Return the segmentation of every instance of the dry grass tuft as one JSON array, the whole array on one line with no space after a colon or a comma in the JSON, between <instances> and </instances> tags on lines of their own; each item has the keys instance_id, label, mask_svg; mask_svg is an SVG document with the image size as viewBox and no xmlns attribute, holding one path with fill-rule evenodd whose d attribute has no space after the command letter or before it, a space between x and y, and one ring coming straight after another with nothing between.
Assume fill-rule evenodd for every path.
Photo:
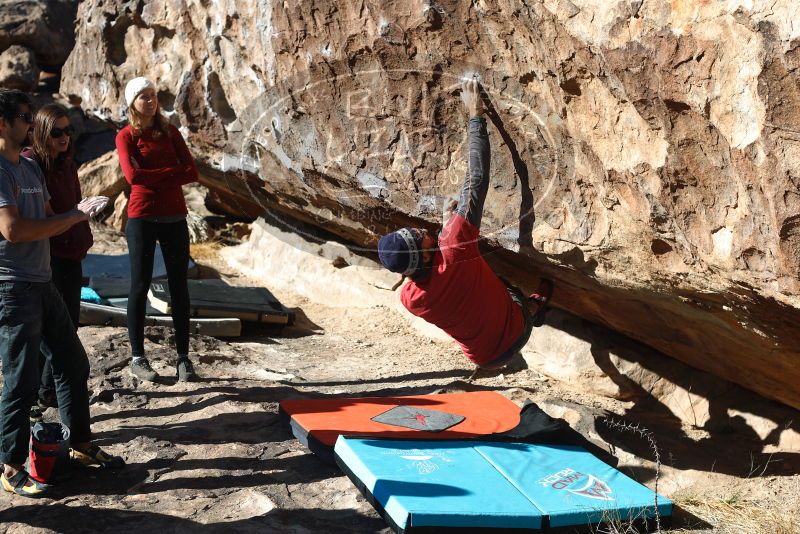
<instances>
[{"instance_id":1,"label":"dry grass tuft","mask_svg":"<svg viewBox=\"0 0 800 534\"><path fill-rule=\"evenodd\" d=\"M219 252L224 246L221 242L213 240L200 243L192 244L190 246L190 256L196 261L202 262L204 260L216 259L219 258Z\"/></svg>"},{"instance_id":2,"label":"dry grass tuft","mask_svg":"<svg viewBox=\"0 0 800 534\"><path fill-rule=\"evenodd\" d=\"M799 519L778 502L758 503L744 499L736 494L727 499L714 499L708 500L693 496L675 496L675 504L679 507L711 525L714 533L727 534L800 534ZM682 528L668 532L680 533L690 531Z\"/></svg>"},{"instance_id":3,"label":"dry grass tuft","mask_svg":"<svg viewBox=\"0 0 800 534\"><path fill-rule=\"evenodd\" d=\"M717 534L800 534L800 520L778 502L758 503L744 499L737 493L726 499L705 499L694 495L673 497L676 506L697 518L697 525L691 524L691 520L681 527L657 531L665 534L712 533ZM644 534L644 531L627 521L623 521L617 516L603 515L604 524L591 530L592 534Z\"/></svg>"}]
</instances>

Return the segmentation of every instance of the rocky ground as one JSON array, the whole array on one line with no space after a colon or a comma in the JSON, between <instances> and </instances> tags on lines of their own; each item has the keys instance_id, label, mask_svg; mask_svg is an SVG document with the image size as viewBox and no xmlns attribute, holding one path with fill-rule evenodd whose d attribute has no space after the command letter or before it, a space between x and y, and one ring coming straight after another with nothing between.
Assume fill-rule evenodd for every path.
<instances>
[{"instance_id":1,"label":"rocky ground","mask_svg":"<svg viewBox=\"0 0 800 534\"><path fill-rule=\"evenodd\" d=\"M149 327L146 346L156 369L167 378L163 384L138 383L126 373L128 342L123 328L81 327L80 334L92 361L91 379L93 427L99 445L125 457L129 465L120 472L80 471L50 498L35 502L7 495L0 500L0 532L139 532L144 529L163 532L389 533L386 525L343 474L306 451L278 420L278 402L288 398L350 394L390 395L492 389L519 403L531 398L552 414L564 418L598 442L613 442L623 470L653 488L656 470L647 444L631 433L603 432L596 423L602 415L617 414L654 432L662 460L659 490L680 503L679 520L671 527L677 532L795 532L791 518L800 516L800 454L763 455L757 438L734 431L721 435L670 423L657 406L638 406L586 393L573 385L553 380L530 369L469 382L470 367L452 343L424 338L393 310L382 306L350 309L319 304L287 291L275 291L281 300L298 313L295 326L284 328L247 326L242 337L227 341L201 336L193 337L191 348L202 380L184 385L175 382L170 330ZM222 276L236 284L260 284L237 273L208 251L199 260L202 276ZM121 237L110 233L98 240L98 250L119 250Z\"/></svg>"}]
</instances>

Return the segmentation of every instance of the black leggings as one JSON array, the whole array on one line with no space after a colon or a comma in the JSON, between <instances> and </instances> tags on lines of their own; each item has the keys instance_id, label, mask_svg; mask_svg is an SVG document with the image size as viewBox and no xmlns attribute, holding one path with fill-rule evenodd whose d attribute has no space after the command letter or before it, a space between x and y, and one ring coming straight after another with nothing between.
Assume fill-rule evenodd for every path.
<instances>
[{"instance_id":1,"label":"black leggings","mask_svg":"<svg viewBox=\"0 0 800 534\"><path fill-rule=\"evenodd\" d=\"M128 332L132 356L136 357L144 356L144 323L148 291L152 277L156 240L160 245L166 267L171 301L171 309L175 336L176 350L179 355L188 354L189 342L189 316L190 312L187 279L187 268L189 257L189 235L186 220L167 223L150 222L138 218L128 219L126 231L131 267L131 283L127 311Z\"/></svg>"}]
</instances>

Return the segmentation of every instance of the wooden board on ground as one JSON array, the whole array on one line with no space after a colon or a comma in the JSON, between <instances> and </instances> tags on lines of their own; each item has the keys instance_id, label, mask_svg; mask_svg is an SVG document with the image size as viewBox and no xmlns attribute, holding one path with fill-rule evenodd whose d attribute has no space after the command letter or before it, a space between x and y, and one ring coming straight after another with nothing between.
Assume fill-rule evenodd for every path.
<instances>
[{"instance_id":1,"label":"wooden board on ground","mask_svg":"<svg viewBox=\"0 0 800 534\"><path fill-rule=\"evenodd\" d=\"M294 322L294 314L280 303L265 287L243 287L231 286L221 280L189 280L189 288L191 312L192 317L234 317L245 321L289 325ZM161 281L151 283L148 299L152 307L164 313L171 313L171 300L168 283Z\"/></svg>"},{"instance_id":2,"label":"wooden board on ground","mask_svg":"<svg viewBox=\"0 0 800 534\"><path fill-rule=\"evenodd\" d=\"M110 298L106 299L109 305L118 308L122 309L127 310L128 300L127 296L125 297L118 297ZM147 302L145 306L145 311L146 315L151 316L165 316L167 315L154 308Z\"/></svg>"},{"instance_id":3,"label":"wooden board on ground","mask_svg":"<svg viewBox=\"0 0 800 534\"><path fill-rule=\"evenodd\" d=\"M117 326L127 326L127 313L125 309L106 305L85 302L81 302L80 313L80 323L86 325ZM236 318L191 318L190 323L190 334L201 334L216 337L237 337L241 335L241 321ZM172 318L168 316L160 316L146 315L145 320L145 326L173 326Z\"/></svg>"}]
</instances>

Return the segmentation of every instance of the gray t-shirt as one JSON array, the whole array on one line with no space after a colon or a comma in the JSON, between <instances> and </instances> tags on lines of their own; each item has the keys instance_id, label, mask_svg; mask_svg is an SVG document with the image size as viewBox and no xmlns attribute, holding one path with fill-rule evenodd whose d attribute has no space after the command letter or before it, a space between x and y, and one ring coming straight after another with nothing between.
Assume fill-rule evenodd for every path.
<instances>
[{"instance_id":1,"label":"gray t-shirt","mask_svg":"<svg viewBox=\"0 0 800 534\"><path fill-rule=\"evenodd\" d=\"M19 164L15 164L0 155L0 207L16 206L21 217L27 219L46 219L45 204L50 199L41 170L33 160L21 156ZM49 239L17 243L10 243L0 233L0 281L48 282L51 278Z\"/></svg>"}]
</instances>

